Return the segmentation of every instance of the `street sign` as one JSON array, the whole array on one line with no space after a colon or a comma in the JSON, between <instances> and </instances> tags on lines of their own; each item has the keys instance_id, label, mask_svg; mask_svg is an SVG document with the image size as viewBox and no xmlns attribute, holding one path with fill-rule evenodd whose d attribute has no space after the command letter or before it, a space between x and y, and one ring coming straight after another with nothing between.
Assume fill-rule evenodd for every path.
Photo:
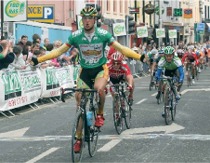
<instances>
[{"instance_id":1,"label":"street sign","mask_svg":"<svg viewBox=\"0 0 210 163\"><path fill-rule=\"evenodd\" d=\"M137 8L129 7L129 13L132 14L139 14L139 8Z\"/></svg>"},{"instance_id":2,"label":"street sign","mask_svg":"<svg viewBox=\"0 0 210 163\"><path fill-rule=\"evenodd\" d=\"M177 17L181 17L182 15L182 8L174 8L174 16Z\"/></svg>"},{"instance_id":3,"label":"street sign","mask_svg":"<svg viewBox=\"0 0 210 163\"><path fill-rule=\"evenodd\" d=\"M204 31L205 29L205 23L197 23L197 26L196 31Z\"/></svg>"}]
</instances>

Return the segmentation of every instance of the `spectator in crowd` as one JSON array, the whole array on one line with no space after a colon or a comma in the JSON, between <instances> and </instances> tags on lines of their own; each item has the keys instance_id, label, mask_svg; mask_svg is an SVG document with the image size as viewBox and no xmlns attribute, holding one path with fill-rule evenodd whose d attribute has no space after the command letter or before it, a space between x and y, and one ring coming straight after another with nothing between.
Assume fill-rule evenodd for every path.
<instances>
[{"instance_id":1,"label":"spectator in crowd","mask_svg":"<svg viewBox=\"0 0 210 163\"><path fill-rule=\"evenodd\" d=\"M72 50L71 50L69 59L70 63L71 64L75 65L78 64L79 60L79 54L78 56L79 52L78 49L74 47Z\"/></svg>"},{"instance_id":2,"label":"spectator in crowd","mask_svg":"<svg viewBox=\"0 0 210 163\"><path fill-rule=\"evenodd\" d=\"M27 41L26 45L23 49L23 55L27 53L27 58L25 59L27 64L28 63L30 62L33 55L32 50L32 42L31 41Z\"/></svg>"},{"instance_id":3,"label":"spectator in crowd","mask_svg":"<svg viewBox=\"0 0 210 163\"><path fill-rule=\"evenodd\" d=\"M0 70L8 68L9 64L13 62L15 57L14 53L12 52L11 45L9 42L10 41L5 40L1 40L0 43L0 50L1 48L0 57Z\"/></svg>"},{"instance_id":4,"label":"spectator in crowd","mask_svg":"<svg viewBox=\"0 0 210 163\"><path fill-rule=\"evenodd\" d=\"M31 47L31 51L33 54L35 50L40 50L40 44L39 43L35 43L34 44L33 43Z\"/></svg>"},{"instance_id":5,"label":"spectator in crowd","mask_svg":"<svg viewBox=\"0 0 210 163\"><path fill-rule=\"evenodd\" d=\"M26 64L23 57L22 50L23 50L21 46L19 45L15 45L13 48L13 53L15 54L15 58L13 62L9 65L9 68L13 68L17 70L27 69L26 68Z\"/></svg>"},{"instance_id":6,"label":"spectator in crowd","mask_svg":"<svg viewBox=\"0 0 210 163\"><path fill-rule=\"evenodd\" d=\"M63 66L63 64L62 60L64 55L65 55L65 53L63 54L57 58L54 58L50 60L54 63L53 65L57 67L60 67L62 64ZM53 47L55 47L52 49L57 49L58 48L62 45L62 41L58 40L54 41Z\"/></svg>"},{"instance_id":7,"label":"spectator in crowd","mask_svg":"<svg viewBox=\"0 0 210 163\"><path fill-rule=\"evenodd\" d=\"M22 35L20 41L16 44L22 47L22 49L24 45L25 46L28 40L28 36L24 35Z\"/></svg>"},{"instance_id":8,"label":"spectator in crowd","mask_svg":"<svg viewBox=\"0 0 210 163\"><path fill-rule=\"evenodd\" d=\"M45 38L44 41L44 45L42 46L46 49L47 49L47 45L51 43L50 42L48 38Z\"/></svg>"},{"instance_id":9,"label":"spectator in crowd","mask_svg":"<svg viewBox=\"0 0 210 163\"><path fill-rule=\"evenodd\" d=\"M43 69L54 65L53 64L51 61L46 61L41 63L40 63L35 67L39 67ZM34 51L34 55L35 57L39 57L45 55L45 49L43 48L39 49L41 50L36 50Z\"/></svg>"},{"instance_id":10,"label":"spectator in crowd","mask_svg":"<svg viewBox=\"0 0 210 163\"><path fill-rule=\"evenodd\" d=\"M46 54L53 50L54 47L52 43L51 43L47 45L46 48Z\"/></svg>"},{"instance_id":11,"label":"spectator in crowd","mask_svg":"<svg viewBox=\"0 0 210 163\"><path fill-rule=\"evenodd\" d=\"M41 42L41 37L37 34L35 34L32 36L33 44L39 43L40 46Z\"/></svg>"}]
</instances>

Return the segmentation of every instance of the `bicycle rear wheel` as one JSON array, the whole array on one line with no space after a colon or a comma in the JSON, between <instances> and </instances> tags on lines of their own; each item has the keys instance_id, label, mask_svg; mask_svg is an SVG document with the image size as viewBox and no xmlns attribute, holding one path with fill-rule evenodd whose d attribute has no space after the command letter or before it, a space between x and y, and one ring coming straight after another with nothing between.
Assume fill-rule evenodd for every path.
<instances>
[{"instance_id":1,"label":"bicycle rear wheel","mask_svg":"<svg viewBox=\"0 0 210 163\"><path fill-rule=\"evenodd\" d=\"M170 125L172 122L171 110L170 107L171 107L170 104L171 106L170 92L169 88L165 88L164 97L164 106L165 118L164 116L166 125Z\"/></svg>"},{"instance_id":2,"label":"bicycle rear wheel","mask_svg":"<svg viewBox=\"0 0 210 163\"><path fill-rule=\"evenodd\" d=\"M88 132L87 130L88 134L88 138L89 136L88 143L88 148L89 154L92 158L94 156L97 150L97 146L99 133L99 128L94 126L96 118L96 114L94 111L93 115L94 115L92 122L92 124L89 128L88 126Z\"/></svg>"},{"instance_id":3,"label":"bicycle rear wheel","mask_svg":"<svg viewBox=\"0 0 210 163\"><path fill-rule=\"evenodd\" d=\"M123 115L122 113L123 116L125 121L125 125L128 130L131 126L131 113L132 109L130 105L129 106L127 102L125 102L125 107L122 111Z\"/></svg>"},{"instance_id":4,"label":"bicycle rear wheel","mask_svg":"<svg viewBox=\"0 0 210 163\"><path fill-rule=\"evenodd\" d=\"M80 111L82 110L78 110L76 114L75 119L73 124L72 133L72 139L71 144L72 144L71 148L72 147L71 151L72 157L72 162L80 162L82 160L83 150L85 146L85 137L84 139L85 133L85 123L83 117L84 116L82 112ZM79 124L82 129L81 138L81 148L79 152L74 152L74 144L76 143L78 136L76 132L77 128L78 128Z\"/></svg>"},{"instance_id":5,"label":"bicycle rear wheel","mask_svg":"<svg viewBox=\"0 0 210 163\"><path fill-rule=\"evenodd\" d=\"M123 129L123 123L122 114L120 106L120 100L118 96L116 97L114 97L113 104L113 115L114 125L115 129L118 134L122 134L121 133Z\"/></svg>"}]
</instances>

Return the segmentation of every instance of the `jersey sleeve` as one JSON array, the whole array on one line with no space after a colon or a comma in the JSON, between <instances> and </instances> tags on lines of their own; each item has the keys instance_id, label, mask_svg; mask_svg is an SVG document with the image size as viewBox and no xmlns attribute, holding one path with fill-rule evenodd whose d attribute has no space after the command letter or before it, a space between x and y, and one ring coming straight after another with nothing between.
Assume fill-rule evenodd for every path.
<instances>
[{"instance_id":1,"label":"jersey sleeve","mask_svg":"<svg viewBox=\"0 0 210 163\"><path fill-rule=\"evenodd\" d=\"M103 36L105 37L103 38L105 38L108 45L112 44L115 40L111 33L110 33L107 31L101 28L98 28L98 32Z\"/></svg>"},{"instance_id":2,"label":"jersey sleeve","mask_svg":"<svg viewBox=\"0 0 210 163\"><path fill-rule=\"evenodd\" d=\"M3 59L4 57L4 55L2 54L0 54L0 59Z\"/></svg>"},{"instance_id":3,"label":"jersey sleeve","mask_svg":"<svg viewBox=\"0 0 210 163\"><path fill-rule=\"evenodd\" d=\"M72 45L73 45L73 38L72 40L73 36L72 38L72 32L68 38L68 40L67 44Z\"/></svg>"},{"instance_id":4,"label":"jersey sleeve","mask_svg":"<svg viewBox=\"0 0 210 163\"><path fill-rule=\"evenodd\" d=\"M128 65L127 64L123 64L123 67L125 67L125 72L126 70L125 74L126 76L131 75L131 71Z\"/></svg>"}]
</instances>

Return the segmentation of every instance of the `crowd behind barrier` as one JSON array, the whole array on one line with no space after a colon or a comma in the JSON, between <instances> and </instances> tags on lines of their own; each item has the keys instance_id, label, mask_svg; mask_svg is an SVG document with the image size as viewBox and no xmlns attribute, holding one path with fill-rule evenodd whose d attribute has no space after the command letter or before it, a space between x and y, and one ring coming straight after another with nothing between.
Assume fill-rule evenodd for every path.
<instances>
[{"instance_id":1,"label":"crowd behind barrier","mask_svg":"<svg viewBox=\"0 0 210 163\"><path fill-rule=\"evenodd\" d=\"M60 95L60 88L72 87L75 86L75 81L77 77L78 73L79 65L74 66L72 65L57 68L55 67L49 67L45 69L35 68L37 69L23 70L12 70L6 69L0 71L0 88L1 92L0 97L0 112L4 111L8 111L13 109L37 102L39 99L55 97Z\"/></svg>"}]
</instances>

